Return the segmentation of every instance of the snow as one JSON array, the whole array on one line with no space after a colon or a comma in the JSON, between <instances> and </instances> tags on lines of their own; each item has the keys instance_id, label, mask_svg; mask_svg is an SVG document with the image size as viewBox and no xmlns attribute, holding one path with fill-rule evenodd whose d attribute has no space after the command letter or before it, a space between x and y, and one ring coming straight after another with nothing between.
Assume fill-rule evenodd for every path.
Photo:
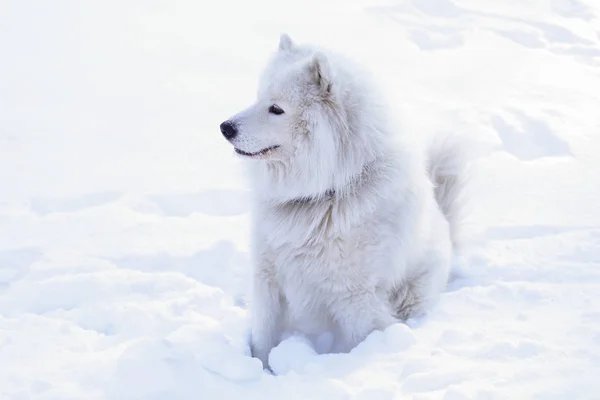
<instances>
[{"instance_id":1,"label":"snow","mask_svg":"<svg viewBox=\"0 0 600 400\"><path fill-rule=\"evenodd\" d=\"M435 0L225 1L38 2L7 0L0 19L0 399L371 399L459 400L468 399L600 399L600 47L600 3L593 0L514 1ZM374 333L349 354L318 354L314 345L295 334L285 340L270 354L275 375L267 374L248 350L249 273L248 189L240 163L218 131L219 123L253 101L258 73L275 46L280 32L287 32L297 41L318 43L352 55L373 70L398 111L399 128L423 137L436 132L464 132L479 143L472 224L474 244L438 305L427 316Z\"/></svg>"}]
</instances>

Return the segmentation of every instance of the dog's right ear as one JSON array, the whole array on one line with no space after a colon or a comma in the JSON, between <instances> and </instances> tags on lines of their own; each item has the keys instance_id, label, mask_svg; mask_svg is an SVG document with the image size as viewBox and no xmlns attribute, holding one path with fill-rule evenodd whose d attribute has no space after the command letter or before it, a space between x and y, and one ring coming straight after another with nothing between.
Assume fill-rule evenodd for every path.
<instances>
[{"instance_id":1,"label":"dog's right ear","mask_svg":"<svg viewBox=\"0 0 600 400\"><path fill-rule=\"evenodd\" d=\"M279 47L279 51L287 51L291 50L294 46L294 44L292 40L289 35L288 35L284 33L280 35Z\"/></svg>"},{"instance_id":2,"label":"dog's right ear","mask_svg":"<svg viewBox=\"0 0 600 400\"><path fill-rule=\"evenodd\" d=\"M320 51L316 51L314 54L312 59L309 63L308 67L314 83L318 86L322 94L326 95L330 95L332 87L333 76L329 61L324 53Z\"/></svg>"}]
</instances>

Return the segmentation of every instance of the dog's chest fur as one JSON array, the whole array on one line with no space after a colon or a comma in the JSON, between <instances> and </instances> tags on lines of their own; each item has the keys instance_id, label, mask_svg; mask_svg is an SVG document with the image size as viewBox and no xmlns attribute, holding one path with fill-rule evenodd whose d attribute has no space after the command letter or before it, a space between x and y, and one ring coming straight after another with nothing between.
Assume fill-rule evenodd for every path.
<instances>
[{"instance_id":1,"label":"dog's chest fur","mask_svg":"<svg viewBox=\"0 0 600 400\"><path fill-rule=\"evenodd\" d=\"M376 229L353 213L353 205L333 198L317 202L300 202L270 207L262 210L260 223L262 243L259 244L264 256L271 261L271 272L285 299L289 319L310 331L311 322L321 324L327 320L330 309L335 306L336 294L344 296L356 289L358 284L374 287L378 285L378 276L369 266L381 264L374 260L380 258L385 244L378 239ZM314 330L320 330L323 326L318 326Z\"/></svg>"}]
</instances>

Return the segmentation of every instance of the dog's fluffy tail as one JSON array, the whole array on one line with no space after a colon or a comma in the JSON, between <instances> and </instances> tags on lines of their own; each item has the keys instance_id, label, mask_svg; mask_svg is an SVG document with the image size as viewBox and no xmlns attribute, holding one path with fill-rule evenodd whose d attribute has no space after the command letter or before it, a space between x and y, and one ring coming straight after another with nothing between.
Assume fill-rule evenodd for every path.
<instances>
[{"instance_id":1,"label":"dog's fluffy tail","mask_svg":"<svg viewBox=\"0 0 600 400\"><path fill-rule=\"evenodd\" d=\"M432 143L429 149L428 170L430 178L434 186L434 192L437 203L449 223L451 239L455 251L459 251L464 243L464 223L468 213L467 192L469 177L469 159L465 146L467 142L460 137L452 136L445 136Z\"/></svg>"}]
</instances>

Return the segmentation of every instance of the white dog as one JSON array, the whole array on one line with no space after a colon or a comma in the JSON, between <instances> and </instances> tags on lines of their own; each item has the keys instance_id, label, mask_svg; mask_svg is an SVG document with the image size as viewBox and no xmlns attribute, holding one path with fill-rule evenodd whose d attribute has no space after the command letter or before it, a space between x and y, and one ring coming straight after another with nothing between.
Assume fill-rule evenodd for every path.
<instances>
[{"instance_id":1,"label":"white dog","mask_svg":"<svg viewBox=\"0 0 600 400\"><path fill-rule=\"evenodd\" d=\"M280 342L282 332L289 329L302 332L308 336L331 332L335 338L332 351L348 352L373 331L423 313L437 301L448 281L453 250L458 244L465 167L454 146L436 146L427 159L413 146L391 144L395 128L377 91L357 65L336 54L293 43L289 36L281 35L279 47L261 77L257 103L221 124L221 131L239 155L247 159L254 193L253 253L255 266L253 288L252 354L268 366L269 351Z\"/></svg>"}]
</instances>

